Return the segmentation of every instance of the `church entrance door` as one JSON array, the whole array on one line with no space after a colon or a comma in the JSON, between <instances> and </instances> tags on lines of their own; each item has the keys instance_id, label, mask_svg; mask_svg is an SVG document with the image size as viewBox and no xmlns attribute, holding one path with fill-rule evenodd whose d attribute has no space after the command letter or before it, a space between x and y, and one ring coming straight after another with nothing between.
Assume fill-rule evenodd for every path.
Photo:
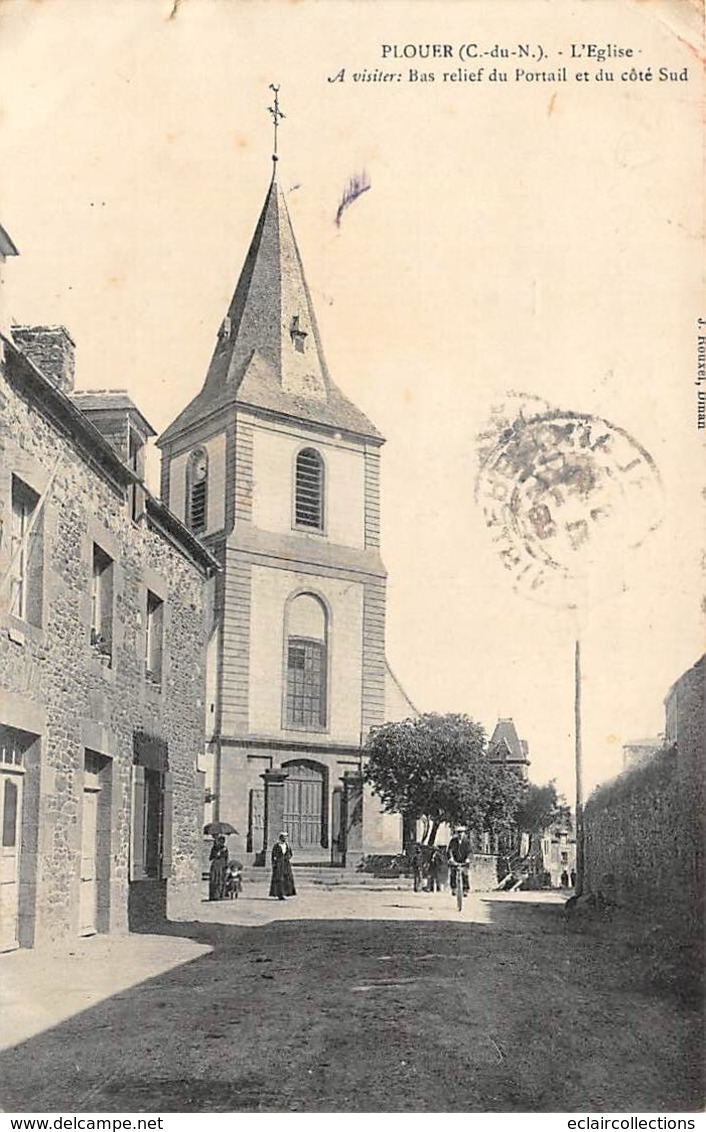
<instances>
[{"instance_id":1,"label":"church entrance door","mask_svg":"<svg viewBox=\"0 0 706 1132\"><path fill-rule=\"evenodd\" d=\"M326 801L324 787L324 768L310 763L294 763L285 764L283 768L287 770L288 776L284 784L284 816L283 827L288 833L293 850L313 850L320 849L324 843L324 806Z\"/></svg>"}]
</instances>

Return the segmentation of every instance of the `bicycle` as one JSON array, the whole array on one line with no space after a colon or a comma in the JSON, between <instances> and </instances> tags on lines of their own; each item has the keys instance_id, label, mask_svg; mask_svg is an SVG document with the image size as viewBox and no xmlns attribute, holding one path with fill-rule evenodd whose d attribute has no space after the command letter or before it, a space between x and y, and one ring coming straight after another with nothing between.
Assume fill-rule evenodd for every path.
<instances>
[{"instance_id":1,"label":"bicycle","mask_svg":"<svg viewBox=\"0 0 706 1132\"><path fill-rule=\"evenodd\" d=\"M460 913L463 909L464 891L464 880L468 885L468 890L470 893L469 870L469 864L466 862L462 864L452 864L455 876L455 890L457 909Z\"/></svg>"}]
</instances>

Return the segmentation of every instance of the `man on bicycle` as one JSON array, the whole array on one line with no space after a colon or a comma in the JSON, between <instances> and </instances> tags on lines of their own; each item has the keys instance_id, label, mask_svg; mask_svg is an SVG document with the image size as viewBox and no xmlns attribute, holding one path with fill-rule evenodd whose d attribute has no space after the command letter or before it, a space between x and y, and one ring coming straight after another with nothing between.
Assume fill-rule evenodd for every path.
<instances>
[{"instance_id":1,"label":"man on bicycle","mask_svg":"<svg viewBox=\"0 0 706 1132\"><path fill-rule=\"evenodd\" d=\"M462 826L457 826L447 848L450 870L450 885L452 893L455 894L458 875L461 874L464 894L469 893L469 867L472 849L467 829Z\"/></svg>"}]
</instances>

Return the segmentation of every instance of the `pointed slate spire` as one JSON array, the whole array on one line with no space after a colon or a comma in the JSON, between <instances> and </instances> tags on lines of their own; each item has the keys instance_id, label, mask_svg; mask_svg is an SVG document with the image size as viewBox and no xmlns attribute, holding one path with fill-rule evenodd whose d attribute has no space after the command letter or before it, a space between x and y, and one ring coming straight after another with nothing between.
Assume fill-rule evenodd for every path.
<instances>
[{"instance_id":1,"label":"pointed slate spire","mask_svg":"<svg viewBox=\"0 0 706 1132\"><path fill-rule=\"evenodd\" d=\"M240 388L243 378L248 386L259 373L276 380L282 391L293 396L326 401L329 378L310 296L282 191L273 177L234 295L222 324L207 375L207 386Z\"/></svg>"},{"instance_id":2,"label":"pointed slate spire","mask_svg":"<svg viewBox=\"0 0 706 1132\"><path fill-rule=\"evenodd\" d=\"M232 401L372 438L383 439L372 424L337 388L329 376L309 291L284 196L275 176L276 163L268 191L231 303L222 321L202 392L164 433L159 443L166 441L215 409Z\"/></svg>"}]
</instances>

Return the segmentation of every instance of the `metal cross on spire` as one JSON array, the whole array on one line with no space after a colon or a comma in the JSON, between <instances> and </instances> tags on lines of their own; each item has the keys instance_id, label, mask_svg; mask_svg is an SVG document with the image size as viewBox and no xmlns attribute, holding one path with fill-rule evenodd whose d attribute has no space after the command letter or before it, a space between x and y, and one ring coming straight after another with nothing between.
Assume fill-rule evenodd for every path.
<instances>
[{"instance_id":1,"label":"metal cross on spire","mask_svg":"<svg viewBox=\"0 0 706 1132\"><path fill-rule=\"evenodd\" d=\"M272 158L274 164L278 161L277 144L279 121L286 117L279 108L278 97L279 87L273 84L268 88L274 92L274 106L267 107L273 119L274 135L274 144Z\"/></svg>"}]
</instances>

